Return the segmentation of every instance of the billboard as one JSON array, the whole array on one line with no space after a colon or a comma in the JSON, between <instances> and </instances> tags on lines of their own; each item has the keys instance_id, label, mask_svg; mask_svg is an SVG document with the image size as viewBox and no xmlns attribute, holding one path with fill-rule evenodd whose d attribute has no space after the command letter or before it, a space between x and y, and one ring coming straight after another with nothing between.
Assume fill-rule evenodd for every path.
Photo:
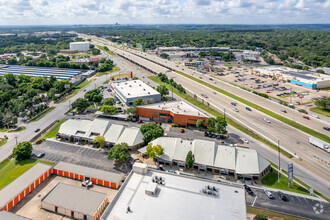
<instances>
[{"instance_id":1,"label":"billboard","mask_svg":"<svg viewBox=\"0 0 330 220\"><path fill-rule=\"evenodd\" d=\"M289 186L292 181L293 183L293 164L294 163L290 162L288 164L288 178Z\"/></svg>"}]
</instances>

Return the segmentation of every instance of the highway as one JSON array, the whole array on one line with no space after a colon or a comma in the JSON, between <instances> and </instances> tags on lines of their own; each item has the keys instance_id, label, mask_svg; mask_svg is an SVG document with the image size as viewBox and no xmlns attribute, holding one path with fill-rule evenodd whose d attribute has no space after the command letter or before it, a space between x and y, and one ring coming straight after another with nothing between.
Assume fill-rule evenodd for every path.
<instances>
[{"instance_id":1,"label":"highway","mask_svg":"<svg viewBox=\"0 0 330 220\"><path fill-rule=\"evenodd\" d=\"M323 187L323 192L325 195L329 195L329 165L324 164L320 161L313 158L314 155L324 159L325 161L329 161L329 155L325 152L310 145L306 140L308 139L309 135L302 132L282 122L272 118L254 109L251 112L246 110L244 105L239 102L237 107L239 112L232 111L233 107L230 103L232 100L228 97L217 92L214 95L213 90L194 81L168 69L128 52L114 48L108 48L121 56L122 56L150 69L154 73L161 72L166 73L170 78L174 78L176 82L181 84L186 88L188 92L195 94L201 98L201 93L208 94L207 102L215 108L221 111L226 107L226 114L253 130L261 136L263 136L270 140L275 144L280 140L280 146L297 155L303 162L296 159L293 159L297 162L302 164L313 172L318 181ZM262 118L268 118L271 122L270 124L266 123Z\"/></svg>"}]
</instances>

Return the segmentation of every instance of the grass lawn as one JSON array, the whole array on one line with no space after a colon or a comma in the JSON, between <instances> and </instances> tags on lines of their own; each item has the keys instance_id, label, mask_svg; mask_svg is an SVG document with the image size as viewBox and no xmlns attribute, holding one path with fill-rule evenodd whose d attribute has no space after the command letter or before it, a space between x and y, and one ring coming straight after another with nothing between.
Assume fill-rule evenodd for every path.
<instances>
[{"instance_id":1,"label":"grass lawn","mask_svg":"<svg viewBox=\"0 0 330 220\"><path fill-rule=\"evenodd\" d=\"M263 215L268 217L269 218L277 219L290 220L302 220L305 218L302 218L285 214L277 212L271 211L264 209L257 208L255 207L247 206L247 213L249 213L259 215Z\"/></svg>"},{"instance_id":2,"label":"grass lawn","mask_svg":"<svg viewBox=\"0 0 330 220\"><path fill-rule=\"evenodd\" d=\"M6 143L7 143L7 139L5 138L0 138L0 147Z\"/></svg>"},{"instance_id":3,"label":"grass lawn","mask_svg":"<svg viewBox=\"0 0 330 220\"><path fill-rule=\"evenodd\" d=\"M30 122L38 121L40 119L50 112L54 109L55 109L54 105L53 107L49 108L45 111L38 115L36 117L29 121Z\"/></svg>"},{"instance_id":4,"label":"grass lawn","mask_svg":"<svg viewBox=\"0 0 330 220\"><path fill-rule=\"evenodd\" d=\"M39 162L48 164L52 165L56 164L55 163L31 158L20 162L16 163L15 159L11 160L7 159L0 163L0 190L2 189L29 169L37 163Z\"/></svg>"},{"instance_id":5,"label":"grass lawn","mask_svg":"<svg viewBox=\"0 0 330 220\"><path fill-rule=\"evenodd\" d=\"M9 130L8 133L11 133L18 132L22 131L26 129L26 127L22 126L18 127L17 129L13 130Z\"/></svg>"},{"instance_id":6,"label":"grass lawn","mask_svg":"<svg viewBox=\"0 0 330 220\"><path fill-rule=\"evenodd\" d=\"M309 110L318 114L320 114L326 116L326 117L330 117L330 111L328 111L324 110L319 107L312 107L314 108L310 108Z\"/></svg>"},{"instance_id":7,"label":"grass lawn","mask_svg":"<svg viewBox=\"0 0 330 220\"><path fill-rule=\"evenodd\" d=\"M294 187L288 187L288 181L287 177L281 174L280 175L280 180L278 183L278 174L277 170L273 169L271 169L273 170L262 179L262 185L273 188L289 191L293 192L298 193L309 195L309 191L302 187L294 183L293 186Z\"/></svg>"},{"instance_id":8,"label":"grass lawn","mask_svg":"<svg viewBox=\"0 0 330 220\"><path fill-rule=\"evenodd\" d=\"M66 121L65 119L61 119L60 121L51 128L48 131L45 135L43 135L42 139L43 137L43 139L56 137L56 135L58 132L61 125L62 124Z\"/></svg>"},{"instance_id":9,"label":"grass lawn","mask_svg":"<svg viewBox=\"0 0 330 220\"><path fill-rule=\"evenodd\" d=\"M9 130L6 128L2 128L1 127L0 132L5 132Z\"/></svg>"},{"instance_id":10,"label":"grass lawn","mask_svg":"<svg viewBox=\"0 0 330 220\"><path fill-rule=\"evenodd\" d=\"M105 50L103 47L96 45L97 48L109 54L110 55L115 55L115 53L109 50Z\"/></svg>"},{"instance_id":11,"label":"grass lawn","mask_svg":"<svg viewBox=\"0 0 330 220\"><path fill-rule=\"evenodd\" d=\"M240 97L221 89L208 83L189 75L179 71L174 71L188 78L208 87L217 91L240 102L245 104L262 112L285 123L298 129L309 134L322 140L328 142L330 142L330 137L300 124L282 116L262 107L255 104Z\"/></svg>"},{"instance_id":12,"label":"grass lawn","mask_svg":"<svg viewBox=\"0 0 330 220\"><path fill-rule=\"evenodd\" d=\"M173 88L173 92L189 102L204 110L209 113L216 117L219 116L224 116L214 109L208 106L207 106L201 102L186 94L180 93L177 89ZM226 120L228 124L234 127L247 134L255 139L260 141L269 146L277 150L278 150L278 147L267 140L263 138L244 127L232 120L227 117ZM169 91L172 91L172 86L161 81L159 79L157 76L151 76L147 77L154 81L160 85L163 85L167 87ZM281 153L287 157L292 158L293 156L282 149L281 148Z\"/></svg>"},{"instance_id":13,"label":"grass lawn","mask_svg":"<svg viewBox=\"0 0 330 220\"><path fill-rule=\"evenodd\" d=\"M114 66L112 70L104 72L99 72L94 76L99 76L107 74L110 74L121 70L118 66Z\"/></svg>"}]
</instances>

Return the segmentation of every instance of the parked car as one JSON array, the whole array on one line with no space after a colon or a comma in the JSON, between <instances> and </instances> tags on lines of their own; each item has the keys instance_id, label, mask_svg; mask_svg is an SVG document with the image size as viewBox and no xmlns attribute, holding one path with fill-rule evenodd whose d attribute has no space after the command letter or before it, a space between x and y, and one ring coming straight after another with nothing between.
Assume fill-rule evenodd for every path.
<instances>
[{"instance_id":1,"label":"parked car","mask_svg":"<svg viewBox=\"0 0 330 220\"><path fill-rule=\"evenodd\" d=\"M249 144L249 141L244 138L241 138L241 139L245 144Z\"/></svg>"},{"instance_id":2,"label":"parked car","mask_svg":"<svg viewBox=\"0 0 330 220\"><path fill-rule=\"evenodd\" d=\"M204 134L205 138L206 137L208 136L208 132L205 131Z\"/></svg>"},{"instance_id":3,"label":"parked car","mask_svg":"<svg viewBox=\"0 0 330 220\"><path fill-rule=\"evenodd\" d=\"M40 130L40 128L38 128L34 130L36 131L34 132L39 132Z\"/></svg>"},{"instance_id":4,"label":"parked car","mask_svg":"<svg viewBox=\"0 0 330 220\"><path fill-rule=\"evenodd\" d=\"M283 200L284 201L288 201L288 199L285 194L280 191L278 191L278 194L279 198Z\"/></svg>"},{"instance_id":5,"label":"parked car","mask_svg":"<svg viewBox=\"0 0 330 220\"><path fill-rule=\"evenodd\" d=\"M41 158L45 156L45 153L40 153L36 156L39 158Z\"/></svg>"},{"instance_id":6,"label":"parked car","mask_svg":"<svg viewBox=\"0 0 330 220\"><path fill-rule=\"evenodd\" d=\"M284 109L280 111L284 112L282 113L286 113L288 112Z\"/></svg>"},{"instance_id":7,"label":"parked car","mask_svg":"<svg viewBox=\"0 0 330 220\"><path fill-rule=\"evenodd\" d=\"M330 128L325 126L324 125L323 129L329 131L330 131Z\"/></svg>"},{"instance_id":8,"label":"parked car","mask_svg":"<svg viewBox=\"0 0 330 220\"><path fill-rule=\"evenodd\" d=\"M244 184L244 187L248 194L252 196L254 196L254 193L248 185Z\"/></svg>"},{"instance_id":9,"label":"parked car","mask_svg":"<svg viewBox=\"0 0 330 220\"><path fill-rule=\"evenodd\" d=\"M143 121L140 119L138 122L138 124L142 123Z\"/></svg>"},{"instance_id":10,"label":"parked car","mask_svg":"<svg viewBox=\"0 0 330 220\"><path fill-rule=\"evenodd\" d=\"M270 121L266 118L264 118L264 121L268 123L270 123Z\"/></svg>"},{"instance_id":11,"label":"parked car","mask_svg":"<svg viewBox=\"0 0 330 220\"><path fill-rule=\"evenodd\" d=\"M185 133L185 130L183 129L180 130L181 133Z\"/></svg>"},{"instance_id":12,"label":"parked car","mask_svg":"<svg viewBox=\"0 0 330 220\"><path fill-rule=\"evenodd\" d=\"M232 109L236 112L238 112L240 111L236 108L234 108Z\"/></svg>"},{"instance_id":13,"label":"parked car","mask_svg":"<svg viewBox=\"0 0 330 220\"><path fill-rule=\"evenodd\" d=\"M92 183L90 179L87 180L83 181L82 182L82 186L84 186L88 187L92 186L93 183Z\"/></svg>"},{"instance_id":14,"label":"parked car","mask_svg":"<svg viewBox=\"0 0 330 220\"><path fill-rule=\"evenodd\" d=\"M305 116L304 114L303 118L309 120L310 119L309 116Z\"/></svg>"},{"instance_id":15,"label":"parked car","mask_svg":"<svg viewBox=\"0 0 330 220\"><path fill-rule=\"evenodd\" d=\"M246 110L251 111L252 111L251 108L247 107L246 106Z\"/></svg>"},{"instance_id":16,"label":"parked car","mask_svg":"<svg viewBox=\"0 0 330 220\"><path fill-rule=\"evenodd\" d=\"M161 171L165 171L164 167L161 165L159 167L160 172Z\"/></svg>"},{"instance_id":17,"label":"parked car","mask_svg":"<svg viewBox=\"0 0 330 220\"><path fill-rule=\"evenodd\" d=\"M271 199L275 199L275 198L272 193L268 190L265 189L264 191L268 198Z\"/></svg>"}]
</instances>

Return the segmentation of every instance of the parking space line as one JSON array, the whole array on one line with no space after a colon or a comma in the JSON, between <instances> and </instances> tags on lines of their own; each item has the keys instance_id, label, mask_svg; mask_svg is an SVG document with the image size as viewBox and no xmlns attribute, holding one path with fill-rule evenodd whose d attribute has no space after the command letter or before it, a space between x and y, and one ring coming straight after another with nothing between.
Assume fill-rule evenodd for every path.
<instances>
[{"instance_id":1,"label":"parking space line","mask_svg":"<svg viewBox=\"0 0 330 220\"><path fill-rule=\"evenodd\" d=\"M252 204L253 207L256 201L257 197L257 196L256 196Z\"/></svg>"}]
</instances>

